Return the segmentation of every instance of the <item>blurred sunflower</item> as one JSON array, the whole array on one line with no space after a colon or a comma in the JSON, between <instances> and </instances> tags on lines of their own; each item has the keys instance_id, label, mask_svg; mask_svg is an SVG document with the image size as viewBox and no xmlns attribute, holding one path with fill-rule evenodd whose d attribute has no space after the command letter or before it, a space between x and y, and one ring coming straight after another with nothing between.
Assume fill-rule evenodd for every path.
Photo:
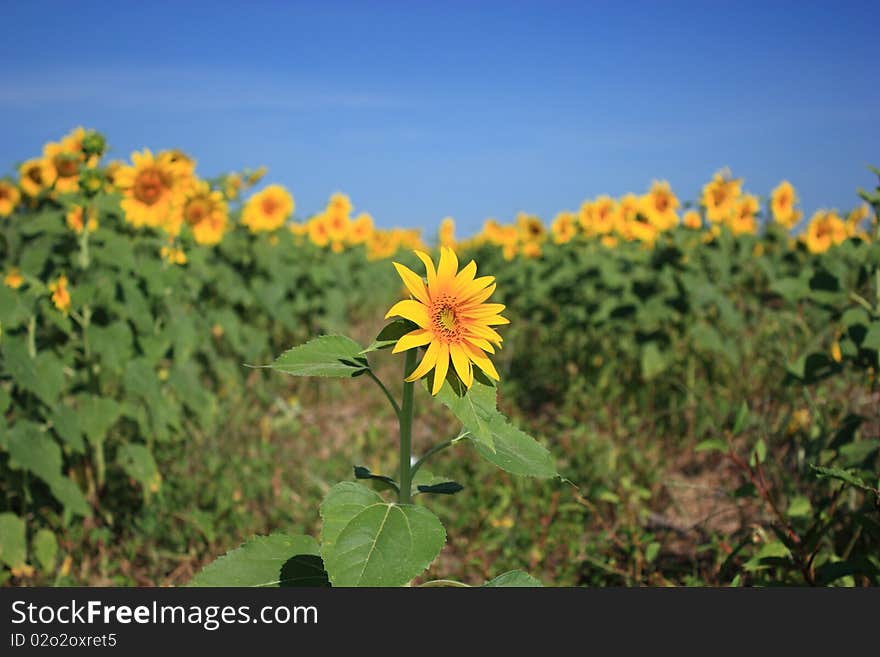
<instances>
[{"instance_id":1,"label":"blurred sunflower","mask_svg":"<svg viewBox=\"0 0 880 657\"><path fill-rule=\"evenodd\" d=\"M6 180L0 179L0 217L8 217L13 211L20 201L20 193L17 186Z\"/></svg>"},{"instance_id":2,"label":"blurred sunflower","mask_svg":"<svg viewBox=\"0 0 880 657\"><path fill-rule=\"evenodd\" d=\"M679 205L679 201L672 191L670 185L667 181L654 181L648 193L642 196L640 200L640 210L650 223L660 231L665 231L677 225L679 220L676 209Z\"/></svg>"},{"instance_id":3,"label":"blurred sunflower","mask_svg":"<svg viewBox=\"0 0 880 657\"><path fill-rule=\"evenodd\" d=\"M97 211L94 207L90 207L87 213L88 221L84 222L85 209L81 206L77 205L67 212L66 217L67 226L76 234L82 234L85 229L90 233L94 232L98 227Z\"/></svg>"},{"instance_id":4,"label":"blurred sunflower","mask_svg":"<svg viewBox=\"0 0 880 657\"><path fill-rule=\"evenodd\" d=\"M247 201L242 214L242 223L254 233L266 231L273 231L281 227L294 211L294 201L292 196L282 185L272 184L254 195Z\"/></svg>"},{"instance_id":5,"label":"blurred sunflower","mask_svg":"<svg viewBox=\"0 0 880 657\"><path fill-rule=\"evenodd\" d=\"M49 283L48 288L51 293L51 299L55 307L60 311L66 315L69 311L71 305L71 301L68 288L68 280L66 276L62 274L54 281Z\"/></svg>"},{"instance_id":6,"label":"blurred sunflower","mask_svg":"<svg viewBox=\"0 0 880 657\"><path fill-rule=\"evenodd\" d=\"M373 219L369 213L361 213L350 224L347 236L348 243L353 245L366 243L373 231L374 227Z\"/></svg>"},{"instance_id":7,"label":"blurred sunflower","mask_svg":"<svg viewBox=\"0 0 880 657\"><path fill-rule=\"evenodd\" d=\"M24 279L18 267L11 267L4 276L4 284L11 289L19 289L24 282Z\"/></svg>"},{"instance_id":8,"label":"blurred sunflower","mask_svg":"<svg viewBox=\"0 0 880 657\"><path fill-rule=\"evenodd\" d=\"M160 153L155 158L150 150L145 148L142 152L132 152L132 165L120 166L113 174L114 183L122 193L123 197L120 203L127 222L137 228L146 226L157 228L168 222L176 205L180 204L191 183L192 172L188 163L179 159L175 161L169 152Z\"/></svg>"},{"instance_id":9,"label":"blurred sunflower","mask_svg":"<svg viewBox=\"0 0 880 657\"><path fill-rule=\"evenodd\" d=\"M798 199L794 188L790 182L784 180L771 192L771 212L775 221L787 229L791 230L801 217L801 213L795 209Z\"/></svg>"},{"instance_id":10,"label":"blurred sunflower","mask_svg":"<svg viewBox=\"0 0 880 657\"><path fill-rule=\"evenodd\" d=\"M564 211L557 214L551 225L551 231L553 235L554 242L557 244L562 244L570 242L577 233L577 227L575 215L569 211Z\"/></svg>"},{"instance_id":11,"label":"blurred sunflower","mask_svg":"<svg viewBox=\"0 0 880 657\"><path fill-rule=\"evenodd\" d=\"M426 268L427 283L413 271L398 263L393 263L405 285L414 298L398 302L387 312L386 317L399 316L414 322L419 327L399 339L392 352L396 353L427 345L423 359L413 372L407 377L407 381L414 381L434 370L432 394L436 395L442 387L451 362L460 380L470 389L474 379L473 366L477 367L493 379L498 380L499 376L487 353L492 354L503 339L492 327L510 322L499 314L505 309L505 305L485 303L495 289L494 277L486 276L475 278L477 267L473 260L459 272L457 257L452 249L441 247L439 261L436 270L430 256L420 251L415 252Z\"/></svg>"},{"instance_id":12,"label":"blurred sunflower","mask_svg":"<svg viewBox=\"0 0 880 657\"><path fill-rule=\"evenodd\" d=\"M326 247L330 241L329 235L327 230L326 217L323 215L318 215L309 219L308 226L308 235L311 242L315 245L322 248Z\"/></svg>"},{"instance_id":13,"label":"blurred sunflower","mask_svg":"<svg viewBox=\"0 0 880 657\"><path fill-rule=\"evenodd\" d=\"M26 161L19 166L20 186L25 195L36 198L40 193L54 185L57 175L55 168L51 161L44 158L35 158Z\"/></svg>"},{"instance_id":14,"label":"blurred sunflower","mask_svg":"<svg viewBox=\"0 0 880 657\"><path fill-rule=\"evenodd\" d=\"M735 204L733 212L729 221L729 227L734 235L749 234L757 234L757 213L759 212L760 206L758 199L753 195L747 194L738 199Z\"/></svg>"},{"instance_id":15,"label":"blurred sunflower","mask_svg":"<svg viewBox=\"0 0 880 657\"><path fill-rule=\"evenodd\" d=\"M210 245L218 244L222 239L227 228L228 218L227 204L222 193L211 189L207 182L199 181L180 206L180 221L189 226L197 244Z\"/></svg>"},{"instance_id":16,"label":"blurred sunflower","mask_svg":"<svg viewBox=\"0 0 880 657\"><path fill-rule=\"evenodd\" d=\"M741 194L741 187L742 181L738 179L733 179L727 171L719 171L714 175L712 180L703 187L701 201L706 210L706 216L710 222L718 223L729 219L734 209L734 204Z\"/></svg>"},{"instance_id":17,"label":"blurred sunflower","mask_svg":"<svg viewBox=\"0 0 880 657\"><path fill-rule=\"evenodd\" d=\"M843 220L834 211L820 210L815 213L809 223L805 238L805 242L809 251L816 254L823 253L832 246L842 243L846 238L846 227Z\"/></svg>"},{"instance_id":18,"label":"blurred sunflower","mask_svg":"<svg viewBox=\"0 0 880 657\"><path fill-rule=\"evenodd\" d=\"M453 217L446 217L441 221L438 233L438 242L441 246L453 249L456 247L455 231L455 223Z\"/></svg>"},{"instance_id":19,"label":"blurred sunflower","mask_svg":"<svg viewBox=\"0 0 880 657\"><path fill-rule=\"evenodd\" d=\"M616 203L611 197L604 195L599 197L592 203L591 214L592 219L591 226L593 234L606 235L613 232L615 223L616 209Z\"/></svg>"},{"instance_id":20,"label":"blurred sunflower","mask_svg":"<svg viewBox=\"0 0 880 657\"><path fill-rule=\"evenodd\" d=\"M685 212L682 219L682 223L687 229L698 230L702 227L702 221L698 211L692 209Z\"/></svg>"}]
</instances>

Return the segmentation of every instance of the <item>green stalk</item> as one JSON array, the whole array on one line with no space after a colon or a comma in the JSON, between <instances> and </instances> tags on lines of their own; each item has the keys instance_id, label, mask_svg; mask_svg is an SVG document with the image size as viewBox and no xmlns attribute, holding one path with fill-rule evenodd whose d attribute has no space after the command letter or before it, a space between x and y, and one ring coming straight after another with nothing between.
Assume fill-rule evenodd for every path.
<instances>
[{"instance_id":1,"label":"green stalk","mask_svg":"<svg viewBox=\"0 0 880 657\"><path fill-rule=\"evenodd\" d=\"M412 472L411 467L411 446L413 411L414 383L404 381L401 408L399 415L400 438L399 503L404 504L411 503ZM406 357L404 365L404 380L414 370L416 361L417 349L411 349L406 352Z\"/></svg>"}]
</instances>

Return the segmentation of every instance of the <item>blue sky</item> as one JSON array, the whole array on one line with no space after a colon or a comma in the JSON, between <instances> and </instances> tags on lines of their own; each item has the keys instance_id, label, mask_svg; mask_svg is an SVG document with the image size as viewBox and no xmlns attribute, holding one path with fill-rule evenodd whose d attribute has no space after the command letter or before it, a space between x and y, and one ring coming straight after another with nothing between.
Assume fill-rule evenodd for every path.
<instances>
[{"instance_id":1,"label":"blue sky","mask_svg":"<svg viewBox=\"0 0 880 657\"><path fill-rule=\"evenodd\" d=\"M866 164L880 164L880 90L876 46L880 2L503 2L211 3L189 2L29 2L4 2L0 122L5 128L0 153L7 167L38 152L42 144L79 124L100 129L108 136L115 157L127 157L133 149L179 147L195 155L201 175L266 164L270 180L291 188L301 217L319 210L333 191L347 191L357 209L371 212L380 226L414 225L433 230L443 216L453 215L464 233L476 229L487 216L509 220L521 209L549 219L560 209L575 209L585 197L644 190L654 178L668 179L680 197L693 199L715 170L729 165L748 190L765 196L784 177L796 185L807 213L819 207L852 208L858 201L854 189L874 183Z\"/></svg>"}]
</instances>

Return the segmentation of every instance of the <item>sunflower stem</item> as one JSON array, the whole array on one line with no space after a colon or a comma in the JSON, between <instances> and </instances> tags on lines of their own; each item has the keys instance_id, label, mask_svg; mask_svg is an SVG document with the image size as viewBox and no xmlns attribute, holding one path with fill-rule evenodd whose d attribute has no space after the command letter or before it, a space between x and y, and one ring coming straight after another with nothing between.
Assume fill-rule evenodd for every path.
<instances>
[{"instance_id":1,"label":"sunflower stem","mask_svg":"<svg viewBox=\"0 0 880 657\"><path fill-rule=\"evenodd\" d=\"M400 459L399 482L400 489L398 499L401 504L411 504L411 483L412 479L411 456L411 446L413 411L414 383L405 380L415 368L417 349L411 349L406 352L404 367L404 379L402 401L399 415L400 441Z\"/></svg>"}]
</instances>

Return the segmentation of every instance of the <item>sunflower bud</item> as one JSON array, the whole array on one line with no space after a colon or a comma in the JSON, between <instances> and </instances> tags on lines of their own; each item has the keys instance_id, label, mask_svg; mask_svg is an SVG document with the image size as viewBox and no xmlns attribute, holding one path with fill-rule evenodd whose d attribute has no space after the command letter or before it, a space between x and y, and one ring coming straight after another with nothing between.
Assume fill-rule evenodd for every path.
<instances>
[{"instance_id":1,"label":"sunflower bud","mask_svg":"<svg viewBox=\"0 0 880 657\"><path fill-rule=\"evenodd\" d=\"M105 180L102 172L96 169L83 169L80 174L80 189L88 196L93 196L104 188Z\"/></svg>"},{"instance_id":2,"label":"sunflower bud","mask_svg":"<svg viewBox=\"0 0 880 657\"><path fill-rule=\"evenodd\" d=\"M90 130L83 138L82 143L82 152L87 156L102 156L106 149L106 141L104 136L100 133L94 130Z\"/></svg>"}]
</instances>

